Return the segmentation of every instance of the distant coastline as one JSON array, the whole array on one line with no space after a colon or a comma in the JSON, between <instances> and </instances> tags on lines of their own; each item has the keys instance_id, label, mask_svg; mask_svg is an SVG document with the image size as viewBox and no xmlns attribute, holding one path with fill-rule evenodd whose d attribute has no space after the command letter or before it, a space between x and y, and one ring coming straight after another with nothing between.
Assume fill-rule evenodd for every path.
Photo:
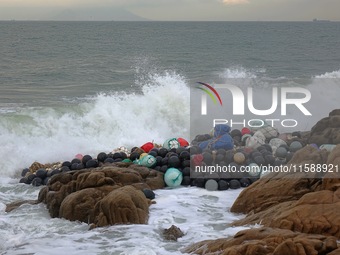
<instances>
[{"instance_id":1,"label":"distant coastline","mask_svg":"<svg viewBox=\"0 0 340 255\"><path fill-rule=\"evenodd\" d=\"M329 20L322 20L314 18L313 21L314 22L332 22Z\"/></svg>"}]
</instances>

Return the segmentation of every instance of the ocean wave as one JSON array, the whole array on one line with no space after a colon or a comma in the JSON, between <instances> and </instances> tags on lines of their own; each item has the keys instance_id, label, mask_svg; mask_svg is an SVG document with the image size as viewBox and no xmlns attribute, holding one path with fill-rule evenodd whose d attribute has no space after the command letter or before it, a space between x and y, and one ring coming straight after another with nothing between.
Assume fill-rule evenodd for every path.
<instances>
[{"instance_id":1,"label":"ocean wave","mask_svg":"<svg viewBox=\"0 0 340 255\"><path fill-rule=\"evenodd\" d=\"M2 115L0 121L0 143L4 146L0 146L0 153L3 159L0 163L0 175L11 176L19 169L28 166L35 161L43 163L59 161L70 159L78 153L93 154L103 151L107 152L119 146L125 146L129 147L141 145L148 141L153 141L157 143L163 143L165 139L178 136L189 137L189 105L190 91L185 78L175 73L166 72L162 74L150 74L148 80L142 87L140 92L133 93L115 92L98 94L83 102L56 108L48 107L42 108L22 108L14 113L7 113Z\"/></svg>"},{"instance_id":2,"label":"ocean wave","mask_svg":"<svg viewBox=\"0 0 340 255\"><path fill-rule=\"evenodd\" d=\"M320 78L326 79L324 78L335 78L339 79L340 77L340 70L337 71L327 72L323 74L319 75L317 75L313 78L321 79Z\"/></svg>"}]
</instances>

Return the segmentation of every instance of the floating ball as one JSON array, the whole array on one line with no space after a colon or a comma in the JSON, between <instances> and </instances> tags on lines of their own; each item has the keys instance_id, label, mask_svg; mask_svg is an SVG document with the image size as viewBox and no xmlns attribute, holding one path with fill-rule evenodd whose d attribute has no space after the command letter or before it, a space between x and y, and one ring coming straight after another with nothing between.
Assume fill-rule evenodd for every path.
<instances>
[{"instance_id":1,"label":"floating ball","mask_svg":"<svg viewBox=\"0 0 340 255\"><path fill-rule=\"evenodd\" d=\"M275 157L271 155L265 155L265 157L264 157L267 164L268 164L272 165L275 161Z\"/></svg>"},{"instance_id":2,"label":"floating ball","mask_svg":"<svg viewBox=\"0 0 340 255\"><path fill-rule=\"evenodd\" d=\"M113 163L114 161L114 159L112 158L108 158L104 160L104 163Z\"/></svg>"},{"instance_id":3,"label":"floating ball","mask_svg":"<svg viewBox=\"0 0 340 255\"><path fill-rule=\"evenodd\" d=\"M288 154L287 152L286 161L287 162L288 162L293 158L294 154L294 152L289 152Z\"/></svg>"},{"instance_id":4,"label":"floating ball","mask_svg":"<svg viewBox=\"0 0 340 255\"><path fill-rule=\"evenodd\" d=\"M169 158L167 157L163 158L162 157L161 164L162 165L168 165L168 162Z\"/></svg>"},{"instance_id":5,"label":"floating ball","mask_svg":"<svg viewBox=\"0 0 340 255\"><path fill-rule=\"evenodd\" d=\"M198 178L194 180L193 185L194 186L201 187L199 188L204 188L205 186L205 179L203 178Z\"/></svg>"},{"instance_id":6,"label":"floating ball","mask_svg":"<svg viewBox=\"0 0 340 255\"><path fill-rule=\"evenodd\" d=\"M233 162L234 158L234 152L232 150L228 150L226 153L225 160L228 165L230 163Z\"/></svg>"},{"instance_id":7,"label":"floating ball","mask_svg":"<svg viewBox=\"0 0 340 255\"><path fill-rule=\"evenodd\" d=\"M182 172L183 176L190 176L191 169L189 168L191 167L187 167L183 168Z\"/></svg>"},{"instance_id":8,"label":"floating ball","mask_svg":"<svg viewBox=\"0 0 340 255\"><path fill-rule=\"evenodd\" d=\"M145 156L140 159L138 164L146 167L151 168L156 165L157 162L155 157L151 155L147 155Z\"/></svg>"},{"instance_id":9,"label":"floating ball","mask_svg":"<svg viewBox=\"0 0 340 255\"><path fill-rule=\"evenodd\" d=\"M215 162L219 162L224 161L224 155L220 154L217 154L215 160Z\"/></svg>"},{"instance_id":10,"label":"floating ball","mask_svg":"<svg viewBox=\"0 0 340 255\"><path fill-rule=\"evenodd\" d=\"M51 177L52 176L60 173L60 170L56 169L55 169L51 171L49 171Z\"/></svg>"},{"instance_id":11,"label":"floating ball","mask_svg":"<svg viewBox=\"0 0 340 255\"><path fill-rule=\"evenodd\" d=\"M85 165L87 164L85 163L93 158L89 155L84 155L82 159L82 163Z\"/></svg>"},{"instance_id":12,"label":"floating ball","mask_svg":"<svg viewBox=\"0 0 340 255\"><path fill-rule=\"evenodd\" d=\"M97 155L97 160L100 162L104 162L106 158L107 159L108 158L107 154L104 152L102 152Z\"/></svg>"},{"instance_id":13,"label":"floating ball","mask_svg":"<svg viewBox=\"0 0 340 255\"><path fill-rule=\"evenodd\" d=\"M240 130L236 129L235 129L231 131L230 134L232 138L237 137L235 136L241 137L242 136L242 132Z\"/></svg>"},{"instance_id":14,"label":"floating ball","mask_svg":"<svg viewBox=\"0 0 340 255\"><path fill-rule=\"evenodd\" d=\"M46 177L43 181L43 185L47 185L49 183L50 177Z\"/></svg>"},{"instance_id":15,"label":"floating ball","mask_svg":"<svg viewBox=\"0 0 340 255\"><path fill-rule=\"evenodd\" d=\"M218 183L218 190L228 190L229 188L229 182L228 182L224 180L219 180Z\"/></svg>"},{"instance_id":16,"label":"floating ball","mask_svg":"<svg viewBox=\"0 0 340 255\"><path fill-rule=\"evenodd\" d=\"M98 162L96 160L92 159L91 159L87 161L85 165L87 169L88 168L94 168L98 167Z\"/></svg>"},{"instance_id":17,"label":"floating ball","mask_svg":"<svg viewBox=\"0 0 340 255\"><path fill-rule=\"evenodd\" d=\"M142 192L144 193L145 197L151 200L155 198L155 194L152 190L148 189L143 189Z\"/></svg>"},{"instance_id":18,"label":"floating ball","mask_svg":"<svg viewBox=\"0 0 340 255\"><path fill-rule=\"evenodd\" d=\"M209 152L204 152L202 153L203 157L203 161L208 165L212 164L213 160L212 154Z\"/></svg>"},{"instance_id":19,"label":"floating ball","mask_svg":"<svg viewBox=\"0 0 340 255\"><path fill-rule=\"evenodd\" d=\"M42 179L38 177L35 177L32 181L32 185L35 186L41 186L42 184Z\"/></svg>"},{"instance_id":20,"label":"floating ball","mask_svg":"<svg viewBox=\"0 0 340 255\"><path fill-rule=\"evenodd\" d=\"M262 156L257 156L254 158L254 162L259 166L264 165L265 164L265 160L263 156L261 155Z\"/></svg>"},{"instance_id":21,"label":"floating ball","mask_svg":"<svg viewBox=\"0 0 340 255\"><path fill-rule=\"evenodd\" d=\"M196 146L193 146L189 148L189 151L191 155L200 154L202 151L200 147Z\"/></svg>"},{"instance_id":22,"label":"floating ball","mask_svg":"<svg viewBox=\"0 0 340 255\"><path fill-rule=\"evenodd\" d=\"M145 144L141 146L141 149L147 153L149 153L151 149L155 148L154 147L154 144L152 142L149 142L145 143Z\"/></svg>"},{"instance_id":23,"label":"floating ball","mask_svg":"<svg viewBox=\"0 0 340 255\"><path fill-rule=\"evenodd\" d=\"M233 158L235 163L242 165L245 161L245 159L246 159L244 154L241 152L237 152L236 155L235 153Z\"/></svg>"},{"instance_id":24,"label":"floating ball","mask_svg":"<svg viewBox=\"0 0 340 255\"><path fill-rule=\"evenodd\" d=\"M241 178L239 181L241 185L241 187L248 187L251 183L252 182L248 179L250 178Z\"/></svg>"},{"instance_id":25,"label":"floating ball","mask_svg":"<svg viewBox=\"0 0 340 255\"><path fill-rule=\"evenodd\" d=\"M20 179L19 182L20 183L24 183L25 185L28 181L27 177L24 177Z\"/></svg>"},{"instance_id":26,"label":"floating ball","mask_svg":"<svg viewBox=\"0 0 340 255\"><path fill-rule=\"evenodd\" d=\"M133 161L134 161L139 158L140 154L137 152L132 152L130 155L130 160Z\"/></svg>"},{"instance_id":27,"label":"floating ball","mask_svg":"<svg viewBox=\"0 0 340 255\"><path fill-rule=\"evenodd\" d=\"M35 172L36 176L42 179L46 178L47 174L47 173L46 169L42 168L39 169Z\"/></svg>"},{"instance_id":28,"label":"floating ball","mask_svg":"<svg viewBox=\"0 0 340 255\"><path fill-rule=\"evenodd\" d=\"M81 162L79 165L78 163L76 170L81 170L85 168L85 167Z\"/></svg>"},{"instance_id":29,"label":"floating ball","mask_svg":"<svg viewBox=\"0 0 340 255\"><path fill-rule=\"evenodd\" d=\"M139 159L141 159L149 154L145 153L142 153L139 157Z\"/></svg>"},{"instance_id":30,"label":"floating ball","mask_svg":"<svg viewBox=\"0 0 340 255\"><path fill-rule=\"evenodd\" d=\"M188 167L190 167L191 163L191 161L189 160L184 160L181 165L182 165L183 168Z\"/></svg>"},{"instance_id":31,"label":"floating ball","mask_svg":"<svg viewBox=\"0 0 340 255\"><path fill-rule=\"evenodd\" d=\"M287 156L287 152L286 148L282 147L280 147L276 149L275 155L280 158L285 158Z\"/></svg>"},{"instance_id":32,"label":"floating ball","mask_svg":"<svg viewBox=\"0 0 340 255\"><path fill-rule=\"evenodd\" d=\"M70 168L66 166L62 166L60 169L61 172L66 172L70 171ZM47 174L46 175L47 177Z\"/></svg>"},{"instance_id":33,"label":"floating ball","mask_svg":"<svg viewBox=\"0 0 340 255\"><path fill-rule=\"evenodd\" d=\"M150 155L151 155L156 158L158 156L158 152L156 151L151 151L147 154Z\"/></svg>"},{"instance_id":34,"label":"floating ball","mask_svg":"<svg viewBox=\"0 0 340 255\"><path fill-rule=\"evenodd\" d=\"M179 157L177 156L171 156L170 158L169 156L168 163L169 167L177 168L180 167L181 163Z\"/></svg>"},{"instance_id":35,"label":"floating ball","mask_svg":"<svg viewBox=\"0 0 340 255\"><path fill-rule=\"evenodd\" d=\"M296 131L292 133L292 136L295 137L301 138L302 137L301 132L297 131Z\"/></svg>"},{"instance_id":36,"label":"floating ball","mask_svg":"<svg viewBox=\"0 0 340 255\"><path fill-rule=\"evenodd\" d=\"M74 158L73 160L72 158L71 164L78 163L78 164L82 162L80 159L76 158Z\"/></svg>"},{"instance_id":37,"label":"floating ball","mask_svg":"<svg viewBox=\"0 0 340 255\"><path fill-rule=\"evenodd\" d=\"M24 177L29 171L29 169L28 168L24 168L21 173L21 176Z\"/></svg>"},{"instance_id":38,"label":"floating ball","mask_svg":"<svg viewBox=\"0 0 340 255\"><path fill-rule=\"evenodd\" d=\"M176 138L171 138L169 139L168 139L164 142L163 147L169 150L173 149L174 148L176 149L180 147L180 144Z\"/></svg>"},{"instance_id":39,"label":"floating ball","mask_svg":"<svg viewBox=\"0 0 340 255\"><path fill-rule=\"evenodd\" d=\"M182 181L181 185L185 186L189 186L191 182L191 180L189 176L184 176Z\"/></svg>"},{"instance_id":40,"label":"floating ball","mask_svg":"<svg viewBox=\"0 0 340 255\"><path fill-rule=\"evenodd\" d=\"M162 157L165 157L168 152L169 151L165 148L160 148L158 151L158 155Z\"/></svg>"},{"instance_id":41,"label":"floating ball","mask_svg":"<svg viewBox=\"0 0 340 255\"><path fill-rule=\"evenodd\" d=\"M161 166L162 164L162 159L164 159L160 156L156 156L155 159L156 157L156 164L157 166Z\"/></svg>"},{"instance_id":42,"label":"floating ball","mask_svg":"<svg viewBox=\"0 0 340 255\"><path fill-rule=\"evenodd\" d=\"M76 158L80 159L81 161L83 157L83 155L81 154L76 154L75 157Z\"/></svg>"},{"instance_id":43,"label":"floating ball","mask_svg":"<svg viewBox=\"0 0 340 255\"><path fill-rule=\"evenodd\" d=\"M189 146L189 145L188 141L183 138L177 138L178 141L181 147L185 147Z\"/></svg>"},{"instance_id":44,"label":"floating ball","mask_svg":"<svg viewBox=\"0 0 340 255\"><path fill-rule=\"evenodd\" d=\"M205 185L205 189L206 189L210 191L216 191L218 188L218 184L215 180L209 179L210 180L206 181Z\"/></svg>"},{"instance_id":45,"label":"floating ball","mask_svg":"<svg viewBox=\"0 0 340 255\"><path fill-rule=\"evenodd\" d=\"M230 190L231 189L237 189L241 187L241 185L239 181L237 180L231 180L229 183Z\"/></svg>"},{"instance_id":46,"label":"floating ball","mask_svg":"<svg viewBox=\"0 0 340 255\"><path fill-rule=\"evenodd\" d=\"M72 170L77 170L78 164L79 163L73 163L70 168Z\"/></svg>"},{"instance_id":47,"label":"floating ball","mask_svg":"<svg viewBox=\"0 0 340 255\"><path fill-rule=\"evenodd\" d=\"M249 170L248 174L253 177L256 177L260 175L261 171L260 167L255 163L251 163L250 165L249 163Z\"/></svg>"},{"instance_id":48,"label":"floating ball","mask_svg":"<svg viewBox=\"0 0 340 255\"><path fill-rule=\"evenodd\" d=\"M295 152L299 150L303 147L301 143L298 141L294 141L290 144L289 148L291 152Z\"/></svg>"},{"instance_id":49,"label":"floating ball","mask_svg":"<svg viewBox=\"0 0 340 255\"><path fill-rule=\"evenodd\" d=\"M67 161L64 161L62 164L62 166L72 167L70 166L72 165L71 162Z\"/></svg>"},{"instance_id":50,"label":"floating ball","mask_svg":"<svg viewBox=\"0 0 340 255\"><path fill-rule=\"evenodd\" d=\"M184 161L185 160L189 160L190 158L190 153L187 151L182 151L179 155L180 160Z\"/></svg>"},{"instance_id":51,"label":"floating ball","mask_svg":"<svg viewBox=\"0 0 340 255\"><path fill-rule=\"evenodd\" d=\"M251 132L249 128L242 128L241 133L242 136L246 134L250 134Z\"/></svg>"},{"instance_id":52,"label":"floating ball","mask_svg":"<svg viewBox=\"0 0 340 255\"><path fill-rule=\"evenodd\" d=\"M162 165L159 171L163 173L167 173L166 172L168 168L168 165Z\"/></svg>"},{"instance_id":53,"label":"floating ball","mask_svg":"<svg viewBox=\"0 0 340 255\"><path fill-rule=\"evenodd\" d=\"M167 186L172 187L176 187L180 185L183 179L183 175L182 174L178 169L174 168L169 168L166 172L164 176L164 180L167 185Z\"/></svg>"}]
</instances>

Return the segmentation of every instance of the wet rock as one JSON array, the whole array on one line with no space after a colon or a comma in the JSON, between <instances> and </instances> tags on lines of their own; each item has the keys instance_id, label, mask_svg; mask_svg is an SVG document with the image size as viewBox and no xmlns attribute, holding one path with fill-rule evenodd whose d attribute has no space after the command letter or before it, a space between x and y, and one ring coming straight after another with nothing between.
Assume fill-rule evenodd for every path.
<instances>
[{"instance_id":1,"label":"wet rock","mask_svg":"<svg viewBox=\"0 0 340 255\"><path fill-rule=\"evenodd\" d=\"M40 203L38 200L25 200L21 201L17 201L6 205L5 213L6 211L7 213L12 211L16 209L21 206L21 205L26 204L34 205Z\"/></svg>"},{"instance_id":2,"label":"wet rock","mask_svg":"<svg viewBox=\"0 0 340 255\"><path fill-rule=\"evenodd\" d=\"M323 144L339 144L340 142L340 109L336 109L331 112L328 117L326 117L322 119L316 123L311 130L308 140L309 143L314 143L318 145L319 146Z\"/></svg>"},{"instance_id":3,"label":"wet rock","mask_svg":"<svg viewBox=\"0 0 340 255\"><path fill-rule=\"evenodd\" d=\"M226 255L252 255L256 254L261 255L295 255L330 254L338 248L335 237L327 237L320 235L309 235L291 231L273 228L256 228L238 232L233 238L228 238L203 241L192 245L185 249L184 252L189 253L209 255L221 254Z\"/></svg>"},{"instance_id":4,"label":"wet rock","mask_svg":"<svg viewBox=\"0 0 340 255\"><path fill-rule=\"evenodd\" d=\"M173 224L170 228L166 229L163 230L163 238L166 240L173 241L177 241L177 239L183 237L184 235L184 234L181 230L181 229L174 225Z\"/></svg>"},{"instance_id":5,"label":"wet rock","mask_svg":"<svg viewBox=\"0 0 340 255\"><path fill-rule=\"evenodd\" d=\"M95 221L98 215L92 210L100 201L102 207L111 206L116 207L117 203L108 198L104 200L111 192L124 186L131 185L131 189L138 191L143 189L159 189L164 187L163 174L154 170L150 170L147 168L136 165L125 164L121 163L123 167L119 167L110 165L92 169L86 169L74 171L70 171L52 176L48 183L48 186L40 191L38 200L47 204L48 209L51 217L62 217L71 220L77 220L88 223L94 223L100 227L106 222L109 224L120 224L121 220L130 220L129 217L137 212L130 212L131 215L126 219L122 216L111 216L120 220L115 223L113 218L109 218L106 212ZM127 203L129 208L132 210L133 206L130 202L135 200L133 199ZM148 201L143 193L140 191L140 193L145 200ZM97 208L97 213L101 213L100 208ZM110 205L105 205L105 200ZM120 210L117 214L123 214ZM130 191L127 195L134 192ZM119 201L118 207L121 205Z\"/></svg>"}]
</instances>

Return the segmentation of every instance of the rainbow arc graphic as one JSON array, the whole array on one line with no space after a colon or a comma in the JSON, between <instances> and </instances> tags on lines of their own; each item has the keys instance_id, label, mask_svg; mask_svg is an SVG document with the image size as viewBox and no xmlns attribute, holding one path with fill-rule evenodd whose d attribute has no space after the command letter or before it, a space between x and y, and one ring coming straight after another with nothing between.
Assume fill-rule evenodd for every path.
<instances>
[{"instance_id":1,"label":"rainbow arc graphic","mask_svg":"<svg viewBox=\"0 0 340 255\"><path fill-rule=\"evenodd\" d=\"M223 104L220 96L218 92L210 85L206 83L200 82L196 82L202 86L196 87L199 89L205 92L212 100L214 104L217 104L217 101L218 100L220 105L222 106ZM217 98L217 100L215 99Z\"/></svg>"}]
</instances>

